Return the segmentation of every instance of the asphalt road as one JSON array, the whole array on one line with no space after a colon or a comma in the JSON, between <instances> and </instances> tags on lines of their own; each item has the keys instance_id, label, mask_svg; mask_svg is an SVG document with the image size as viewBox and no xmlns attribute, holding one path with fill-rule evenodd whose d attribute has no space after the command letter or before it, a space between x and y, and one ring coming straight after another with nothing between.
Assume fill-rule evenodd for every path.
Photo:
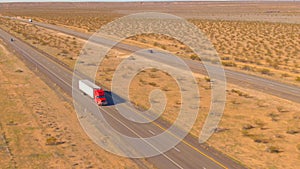
<instances>
[{"instance_id":1,"label":"asphalt road","mask_svg":"<svg viewBox=\"0 0 300 169\"><path fill-rule=\"evenodd\" d=\"M256 90L262 92L282 98L288 100L295 102L300 103L300 88L296 86L264 78L247 74L245 73L225 69L225 73L228 84L229 83ZM54 30L80 38L85 39L85 40L89 39L91 35L73 30L63 27L44 23L36 22L29 22L26 20L12 19L17 20L29 23L49 29ZM206 70L203 65L199 62L188 59L183 59L193 72L204 74L207 74ZM125 50L133 52L141 50L141 48L134 46L120 43L115 47ZM100 38L101 37L93 39L93 42L98 43L104 45L109 45L114 43L108 39ZM170 65L169 59L165 61L163 57L147 57L150 59L155 59L160 62L165 64Z\"/></svg>"},{"instance_id":2,"label":"asphalt road","mask_svg":"<svg viewBox=\"0 0 300 169\"><path fill-rule=\"evenodd\" d=\"M205 144L199 144L197 139L189 135L172 149L155 157L145 158L148 161L158 168L167 169L173 168L204 169L233 168L245 168L237 163L235 161L210 147ZM14 42L10 42L11 35L0 29L0 38L2 38L9 48L21 56L30 63L29 65L34 67L65 91L68 95L72 96L72 71L64 67L51 59L41 52L37 51L36 49L16 38ZM112 127L116 130L129 136L136 137L149 137L162 132L170 125L160 119L156 120L155 123L139 124L130 121L120 115L113 105L109 106L100 107L101 113ZM99 114L88 114L79 118L80 123L90 122L92 127L97 129L97 125L101 125L101 121L98 120ZM82 104L89 105L88 107L94 108L94 102L81 94L82 93L76 90L73 94L80 96L81 99L76 100ZM96 136L92 133L88 133L91 137ZM120 149L127 145L120 145ZM170 136L177 137L171 133L170 133Z\"/></svg>"}]
</instances>

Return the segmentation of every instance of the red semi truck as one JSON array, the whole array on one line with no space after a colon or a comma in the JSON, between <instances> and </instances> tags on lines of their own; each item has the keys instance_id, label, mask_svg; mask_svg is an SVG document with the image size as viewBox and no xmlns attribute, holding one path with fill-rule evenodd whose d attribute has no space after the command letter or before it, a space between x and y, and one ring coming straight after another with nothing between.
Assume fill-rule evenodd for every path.
<instances>
[{"instance_id":1,"label":"red semi truck","mask_svg":"<svg viewBox=\"0 0 300 169\"><path fill-rule=\"evenodd\" d=\"M94 100L99 106L106 105L107 105L107 101L105 97L105 94L104 90L100 87L93 83L88 80L79 80L79 89L85 94L89 96L94 99Z\"/></svg>"}]
</instances>

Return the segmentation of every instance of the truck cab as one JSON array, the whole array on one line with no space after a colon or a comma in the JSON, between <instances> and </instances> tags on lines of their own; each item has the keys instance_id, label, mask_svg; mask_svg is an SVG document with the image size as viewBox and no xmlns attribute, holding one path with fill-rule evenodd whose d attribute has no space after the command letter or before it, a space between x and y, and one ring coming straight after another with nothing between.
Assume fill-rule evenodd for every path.
<instances>
[{"instance_id":1,"label":"truck cab","mask_svg":"<svg viewBox=\"0 0 300 169\"><path fill-rule=\"evenodd\" d=\"M106 105L107 105L107 101L106 99L104 90L100 89L95 89L94 92L94 100L99 106Z\"/></svg>"},{"instance_id":2,"label":"truck cab","mask_svg":"<svg viewBox=\"0 0 300 169\"><path fill-rule=\"evenodd\" d=\"M83 94L87 95L95 101L99 106L106 105L107 105L107 101L105 95L105 93L103 89L92 82L88 80L79 80L79 90L83 92Z\"/></svg>"}]
</instances>

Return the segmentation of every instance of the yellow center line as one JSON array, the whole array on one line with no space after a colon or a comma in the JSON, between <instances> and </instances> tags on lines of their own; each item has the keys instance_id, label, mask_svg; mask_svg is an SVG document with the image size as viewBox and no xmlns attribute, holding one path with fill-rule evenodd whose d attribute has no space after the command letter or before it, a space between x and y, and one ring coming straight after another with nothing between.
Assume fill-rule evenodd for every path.
<instances>
[{"instance_id":1,"label":"yellow center line","mask_svg":"<svg viewBox=\"0 0 300 169\"><path fill-rule=\"evenodd\" d=\"M186 141L184 140L182 140L182 143L186 144L186 145L195 150L195 151L209 159L220 166L225 169L227 169L227 167L226 167L222 164L210 156L201 151L197 148ZM74 76L75 75L78 79L82 78L80 77L76 74L74 74L74 72L66 68L60 64L47 57L44 57L48 60L56 65L57 65L62 68L69 72L70 73ZM164 131L165 131L174 137L178 139L182 139L180 138L168 130L157 123L153 121L149 122L151 123L158 127ZM150 119L143 115L134 111L134 112L142 117L147 120L151 120ZM191 134L191 135L195 137L195 136ZM40 52L36 51L39 53L40 53ZM43 54L41 53L42 55L43 57ZM29 46L31 46L30 44Z\"/></svg>"},{"instance_id":2,"label":"yellow center line","mask_svg":"<svg viewBox=\"0 0 300 169\"><path fill-rule=\"evenodd\" d=\"M209 159L220 166L225 169L229 169L228 168L210 156L201 151L197 148L189 143L183 139L180 141L196 151L197 152ZM151 121L150 120L152 120L151 119L140 113L138 113L134 111L134 112L142 117L147 120L148 120L153 124L158 127L164 131L165 131L174 137L180 140L181 138L176 135L160 125L156 122L155 121ZM195 135L192 135L191 133L191 135L195 137Z\"/></svg>"},{"instance_id":3,"label":"yellow center line","mask_svg":"<svg viewBox=\"0 0 300 169\"><path fill-rule=\"evenodd\" d=\"M229 169L228 168L210 156L201 151L197 148L186 141L184 140L182 140L182 144L183 143L193 149L200 154L204 156L220 166L225 169ZM133 112L137 114L138 115L139 115L145 119L151 121L150 123L151 123L158 127L164 131L165 131L174 137L178 139L182 139L180 138L168 130L157 123L158 122L153 121L144 115L140 113L138 113L135 111ZM68 71L68 72L73 74L73 76L75 75L78 79L82 78L80 77L75 73L75 74L70 70L66 68L58 63L49 58L46 57L48 60L59 66ZM191 135L195 137L195 135L192 135L191 133Z\"/></svg>"}]
</instances>

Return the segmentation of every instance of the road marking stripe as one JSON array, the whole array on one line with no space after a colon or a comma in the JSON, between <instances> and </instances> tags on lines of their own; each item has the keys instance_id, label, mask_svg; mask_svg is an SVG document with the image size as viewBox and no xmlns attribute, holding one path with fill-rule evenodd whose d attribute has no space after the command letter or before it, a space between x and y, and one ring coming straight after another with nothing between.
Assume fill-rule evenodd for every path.
<instances>
[{"instance_id":1,"label":"road marking stripe","mask_svg":"<svg viewBox=\"0 0 300 169\"><path fill-rule=\"evenodd\" d=\"M30 57L30 59L37 63L41 66L46 70L51 73L56 77L63 82L68 86L72 88L72 86L68 84L68 83L53 72L50 70L44 65L36 60L35 58L29 56L31 55L29 54L25 51L16 45L13 45L20 50L28 56Z\"/></svg>"},{"instance_id":2,"label":"road marking stripe","mask_svg":"<svg viewBox=\"0 0 300 169\"><path fill-rule=\"evenodd\" d=\"M190 147L199 153L212 161L220 166L225 169L227 169L227 167L226 167L222 164L198 149L184 140L181 140L182 142L183 143ZM68 86L72 88L72 86L67 83L67 82L62 79L57 75L48 69L43 65L40 63L35 59L31 57L30 56L29 54L22 49L18 47L21 50L25 53L33 60L38 63L48 71L52 73L54 75L60 80L66 84ZM141 113L135 113L140 115L146 119L152 121L149 123L151 123L158 127L164 131L165 131L174 136L175 138L180 139L180 138L155 122L150 120L150 119L145 116L140 114ZM45 58L53 63L57 65L59 65L60 68L67 70L67 71L72 73L72 71L64 67L58 63L54 61L53 60L46 57L43 58ZM178 168L182 168L181 166L176 163L173 164L177 164ZM73 77L75 74L78 78L79 77L78 75L73 73ZM172 161L174 161L173 160L168 157L169 160ZM23 42L21 43L23 43L27 45L27 43ZM162 153L165 157L166 155ZM40 53L42 56L44 55ZM17 45L12 45L15 46ZM28 46L30 47L29 44ZM38 50L37 52L39 53ZM103 108L102 110L104 110ZM114 116L113 118L115 118Z\"/></svg>"},{"instance_id":3,"label":"road marking stripe","mask_svg":"<svg viewBox=\"0 0 300 169\"><path fill-rule=\"evenodd\" d=\"M104 112L113 118L128 129L129 130L141 139L152 147L159 152L170 161L178 167L178 168L183 169L183 167L182 167L168 156L162 152L153 145L146 140L144 140L146 139L142 137L132 129L125 124L121 121L112 115L107 111L101 107L98 108L104 111Z\"/></svg>"},{"instance_id":4,"label":"road marking stripe","mask_svg":"<svg viewBox=\"0 0 300 169\"><path fill-rule=\"evenodd\" d=\"M221 167L225 169L229 169L228 168L210 156L205 154L205 153L201 151L194 146L189 143L186 141L182 139L181 142L185 144L193 149L197 152L209 159L220 166ZM156 122L155 121L151 121L151 119L150 119L144 115L136 112L137 111L133 111L138 115L139 115L149 121L156 126L170 134L176 138L180 140L182 138L180 138L176 135L171 132L160 125Z\"/></svg>"},{"instance_id":5,"label":"road marking stripe","mask_svg":"<svg viewBox=\"0 0 300 169\"><path fill-rule=\"evenodd\" d=\"M153 135L155 135L155 133L153 131L149 130L148 131Z\"/></svg>"},{"instance_id":6,"label":"road marking stripe","mask_svg":"<svg viewBox=\"0 0 300 169\"><path fill-rule=\"evenodd\" d=\"M179 152L181 152L178 148L174 147L175 150Z\"/></svg>"},{"instance_id":7,"label":"road marking stripe","mask_svg":"<svg viewBox=\"0 0 300 169\"><path fill-rule=\"evenodd\" d=\"M214 159L211 157L207 155L195 147L184 140L182 140L182 142L196 151L207 158L214 162L225 169L227 169L227 167L226 167L219 162ZM140 114L141 113L137 113L134 111L136 114L140 115L144 118L151 121L150 123L151 123L158 127L164 131L168 132L170 134L175 137L175 138L180 139L180 138L163 127L159 125L159 124L155 122L150 120L150 119L145 116ZM54 73L47 69L50 72L55 75L59 79L67 85L72 88L72 86L71 86L66 82L59 77ZM67 69L60 65L59 66L70 72L71 71ZM48 59L52 62L58 65L59 64L55 62L50 59ZM38 63L40 63L35 60L36 59L32 59L34 60ZM45 69L45 66L44 65L40 65L43 66ZM20 49L23 51L25 50ZM28 54L26 51L25 54L26 52L28 56ZM77 74L76 76L78 77ZM177 165L179 166L178 163Z\"/></svg>"},{"instance_id":8,"label":"road marking stripe","mask_svg":"<svg viewBox=\"0 0 300 169\"><path fill-rule=\"evenodd\" d=\"M151 146L159 152L170 161L178 167L178 168L183 169L183 167L182 167L177 163L169 157L162 152L157 149L157 148L147 141L142 137L138 134L132 129L126 125L118 119L102 108L98 108L104 111L113 118L128 129L143 140L145 142ZM38 62L35 58L31 57L31 55L30 54L19 47L15 45L12 45L16 47L23 52L31 59L37 63L51 73L64 83L68 86L71 87L73 87L68 84L68 83L56 75L57 74L46 68L42 63ZM59 67L61 67L60 64Z\"/></svg>"}]
</instances>

